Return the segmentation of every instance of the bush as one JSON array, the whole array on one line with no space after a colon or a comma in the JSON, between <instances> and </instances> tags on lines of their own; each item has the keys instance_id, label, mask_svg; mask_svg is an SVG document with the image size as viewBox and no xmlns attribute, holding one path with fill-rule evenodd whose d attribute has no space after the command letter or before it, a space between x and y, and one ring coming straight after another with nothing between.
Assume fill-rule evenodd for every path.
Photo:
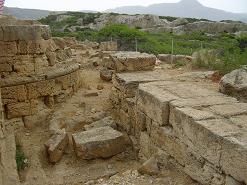
<instances>
[{"instance_id":1,"label":"bush","mask_svg":"<svg viewBox=\"0 0 247 185\"><path fill-rule=\"evenodd\" d=\"M20 145L17 145L16 148L16 158L17 170L19 171L23 170L26 166L26 162L25 164L26 158L24 152L23 153L22 149Z\"/></svg>"}]
</instances>

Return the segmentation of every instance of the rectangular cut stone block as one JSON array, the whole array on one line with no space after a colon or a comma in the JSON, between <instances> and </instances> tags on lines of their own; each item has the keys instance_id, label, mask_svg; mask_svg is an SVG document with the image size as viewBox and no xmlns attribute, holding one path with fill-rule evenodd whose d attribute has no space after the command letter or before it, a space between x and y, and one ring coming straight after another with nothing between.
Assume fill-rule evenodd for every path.
<instances>
[{"instance_id":1,"label":"rectangular cut stone block","mask_svg":"<svg viewBox=\"0 0 247 185\"><path fill-rule=\"evenodd\" d=\"M7 104L7 116L10 120L10 118L15 118L24 116L28 116L33 114L37 112L37 106L38 102L34 100L29 100L31 101L28 101L16 103Z\"/></svg>"},{"instance_id":2,"label":"rectangular cut stone block","mask_svg":"<svg viewBox=\"0 0 247 185\"><path fill-rule=\"evenodd\" d=\"M55 80L46 80L44 81L37 82L35 83L31 83L26 85L28 94L28 98L30 99L34 99L39 97L44 96L52 95L54 93L55 89Z\"/></svg>"},{"instance_id":3,"label":"rectangular cut stone block","mask_svg":"<svg viewBox=\"0 0 247 185\"><path fill-rule=\"evenodd\" d=\"M47 46L46 47L46 42L43 40L36 40L34 41L19 41L18 46L17 44L18 49L18 53L21 54L40 54L45 53Z\"/></svg>"},{"instance_id":4,"label":"rectangular cut stone block","mask_svg":"<svg viewBox=\"0 0 247 185\"><path fill-rule=\"evenodd\" d=\"M51 137L45 144L45 146L48 157L49 162L54 163L58 162L62 157L65 150L69 142L69 138L67 134L65 133L63 134L58 134Z\"/></svg>"},{"instance_id":5,"label":"rectangular cut stone block","mask_svg":"<svg viewBox=\"0 0 247 185\"><path fill-rule=\"evenodd\" d=\"M221 105L217 105L210 107L210 110L215 113L225 117L231 117L229 116L239 115L245 113L247 113L247 103L235 103L237 104Z\"/></svg>"},{"instance_id":6,"label":"rectangular cut stone block","mask_svg":"<svg viewBox=\"0 0 247 185\"><path fill-rule=\"evenodd\" d=\"M170 76L166 74L154 71L152 72L147 71L143 71L141 72L123 73L118 73L114 75L113 80L114 87L118 89L126 95L126 97L134 97L139 84L157 81L161 81L166 80L170 78Z\"/></svg>"},{"instance_id":7,"label":"rectangular cut stone block","mask_svg":"<svg viewBox=\"0 0 247 185\"><path fill-rule=\"evenodd\" d=\"M153 120L160 125L170 124L169 123L169 102L173 100L178 99L178 97L172 94L168 91L165 91L157 86L149 85L154 83L149 83L145 84L141 84L138 89L137 96L136 94L137 108L143 112L149 117Z\"/></svg>"},{"instance_id":8,"label":"rectangular cut stone block","mask_svg":"<svg viewBox=\"0 0 247 185\"><path fill-rule=\"evenodd\" d=\"M120 52L109 56L112 60L114 65L114 70L118 71L116 72L127 71L140 71L153 70L155 66L156 60L156 59L155 55L145 54L147 53L129 52Z\"/></svg>"},{"instance_id":9,"label":"rectangular cut stone block","mask_svg":"<svg viewBox=\"0 0 247 185\"><path fill-rule=\"evenodd\" d=\"M10 101L25 101L27 98L27 94L26 87L23 85L18 85L20 86L4 87L0 90L2 90L2 95L3 99L7 99ZM4 100L6 101L8 100Z\"/></svg>"},{"instance_id":10,"label":"rectangular cut stone block","mask_svg":"<svg viewBox=\"0 0 247 185\"><path fill-rule=\"evenodd\" d=\"M36 40L43 39L47 40L47 39L51 38L51 32L48 26L42 25L10 25L6 26L2 26L2 30L4 35L3 40L6 41L12 41L29 40Z\"/></svg>"},{"instance_id":11,"label":"rectangular cut stone block","mask_svg":"<svg viewBox=\"0 0 247 185\"><path fill-rule=\"evenodd\" d=\"M17 54L17 46L15 42L4 42L0 41L0 56L13 56Z\"/></svg>"},{"instance_id":12,"label":"rectangular cut stone block","mask_svg":"<svg viewBox=\"0 0 247 185\"><path fill-rule=\"evenodd\" d=\"M72 137L75 151L77 156L83 159L108 158L120 153L123 152L128 144L128 142L125 136L121 133L115 130L110 127L100 127L102 128L98 128L83 132L73 134Z\"/></svg>"},{"instance_id":13,"label":"rectangular cut stone block","mask_svg":"<svg viewBox=\"0 0 247 185\"><path fill-rule=\"evenodd\" d=\"M171 106L176 107L205 107L213 105L231 104L239 102L234 98L230 97L229 97L222 95L220 93L216 96L211 96L200 98L202 97L189 98L183 99L179 99L171 102Z\"/></svg>"},{"instance_id":14,"label":"rectangular cut stone block","mask_svg":"<svg viewBox=\"0 0 247 185\"><path fill-rule=\"evenodd\" d=\"M0 72L11 72L12 70L12 65L8 63L0 63Z\"/></svg>"},{"instance_id":15,"label":"rectangular cut stone block","mask_svg":"<svg viewBox=\"0 0 247 185\"><path fill-rule=\"evenodd\" d=\"M194 138L198 141L203 140L204 143L197 143L197 146L208 148L204 150L210 151L215 153L219 153L220 157L219 159L219 163L223 171L227 174L229 174L239 181L247 183L247 175L246 177L247 171L247 147L246 149L247 143L247 136L245 132L240 128L228 120L215 120L211 120L201 121L195 122L208 133L208 136L203 138ZM219 144L219 150L211 150L210 145L206 146L205 145L211 138L215 138Z\"/></svg>"}]
</instances>

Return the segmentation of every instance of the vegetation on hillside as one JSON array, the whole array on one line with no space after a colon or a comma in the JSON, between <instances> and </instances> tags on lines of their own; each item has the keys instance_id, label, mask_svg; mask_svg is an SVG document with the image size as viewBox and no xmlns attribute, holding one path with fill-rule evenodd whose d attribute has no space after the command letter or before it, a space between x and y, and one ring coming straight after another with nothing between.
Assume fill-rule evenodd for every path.
<instances>
[{"instance_id":1,"label":"vegetation on hillside","mask_svg":"<svg viewBox=\"0 0 247 185\"><path fill-rule=\"evenodd\" d=\"M138 51L143 52L156 54L163 53L167 53L191 55L195 52L201 51L198 61L194 61L194 65L207 68L214 70L218 70L223 74L247 64L247 35L242 35L236 36L236 35L225 33L220 33L216 35L208 35L202 32L196 32L188 34L178 35L169 32L157 33L150 33L144 32L137 28L130 28L126 25L109 25L98 31L87 28L78 28L72 32L65 28L63 32L56 29L62 26L60 25L76 25L81 17L87 23L95 21L94 20L101 15L99 14L77 13L71 12L69 17L59 22L55 21L56 17L50 16L41 20L42 23L50 25L52 29L53 36L61 37L66 36L76 37L78 40L82 41L87 40L99 42L113 40L117 41L120 49L123 50L135 50L137 45ZM172 21L173 17L162 17ZM188 19L189 22L197 21L197 19Z\"/></svg>"}]
</instances>

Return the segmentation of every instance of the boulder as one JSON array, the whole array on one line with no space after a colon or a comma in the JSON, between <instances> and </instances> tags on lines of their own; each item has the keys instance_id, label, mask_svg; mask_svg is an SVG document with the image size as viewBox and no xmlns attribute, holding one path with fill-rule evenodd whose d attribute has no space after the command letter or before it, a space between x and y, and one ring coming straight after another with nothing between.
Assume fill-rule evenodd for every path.
<instances>
[{"instance_id":1,"label":"boulder","mask_svg":"<svg viewBox=\"0 0 247 185\"><path fill-rule=\"evenodd\" d=\"M232 71L233 72L227 74L220 80L219 89L222 93L233 96L239 99L240 101L247 102L247 72L246 68L241 68L243 69L239 69Z\"/></svg>"},{"instance_id":2,"label":"boulder","mask_svg":"<svg viewBox=\"0 0 247 185\"><path fill-rule=\"evenodd\" d=\"M103 127L108 126L114 129L118 128L117 127L116 123L115 122L112 118L113 117L106 117L98 121L92 123L92 124L84 126L85 130L91 130L91 129Z\"/></svg>"},{"instance_id":3,"label":"boulder","mask_svg":"<svg viewBox=\"0 0 247 185\"><path fill-rule=\"evenodd\" d=\"M129 143L129 142L125 136L121 133L117 131L110 127L106 126L107 127L103 127L92 129L88 131L81 132L73 134L72 137L75 152L76 152L77 157L89 160L89 159L104 158L108 158L113 156L124 151Z\"/></svg>"},{"instance_id":4,"label":"boulder","mask_svg":"<svg viewBox=\"0 0 247 185\"><path fill-rule=\"evenodd\" d=\"M67 134L65 133L61 134L57 134L55 135L46 142L45 145L46 150L48 157L49 162L53 163L57 163L61 159L66 148L69 142L69 139Z\"/></svg>"}]
</instances>

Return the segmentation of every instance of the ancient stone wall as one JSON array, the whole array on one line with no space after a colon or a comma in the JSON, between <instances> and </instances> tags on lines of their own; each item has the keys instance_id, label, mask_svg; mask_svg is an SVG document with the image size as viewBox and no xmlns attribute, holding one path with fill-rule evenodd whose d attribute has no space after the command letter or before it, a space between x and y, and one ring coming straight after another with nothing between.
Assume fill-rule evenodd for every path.
<instances>
[{"instance_id":1,"label":"ancient stone wall","mask_svg":"<svg viewBox=\"0 0 247 185\"><path fill-rule=\"evenodd\" d=\"M139 151L139 155L144 159L148 159L158 152L164 155L168 162L185 172L195 180L203 184L212 185L247 184L246 176L247 172L246 126L245 121L247 114L247 104L238 102L235 98L229 97L217 92L205 89L205 88L191 82L184 83L175 81L168 77L157 77L148 79L147 74L137 73L132 75L126 74L116 74L114 78L114 88L112 92L111 97L115 110L114 114L120 123L119 126L135 137Z\"/></svg>"},{"instance_id":2,"label":"ancient stone wall","mask_svg":"<svg viewBox=\"0 0 247 185\"><path fill-rule=\"evenodd\" d=\"M40 122L44 121L46 113L53 108L54 104L64 101L76 91L80 85L79 71L80 67L73 55L71 49L67 46L67 42L62 39L52 39L51 36L49 27L41 25L2 25L0 31L0 74L2 78L1 82L2 98L3 104L5 108L5 114L8 119L17 118L21 118L27 127L31 126L34 122ZM42 114L42 118L38 115Z\"/></svg>"}]
</instances>

